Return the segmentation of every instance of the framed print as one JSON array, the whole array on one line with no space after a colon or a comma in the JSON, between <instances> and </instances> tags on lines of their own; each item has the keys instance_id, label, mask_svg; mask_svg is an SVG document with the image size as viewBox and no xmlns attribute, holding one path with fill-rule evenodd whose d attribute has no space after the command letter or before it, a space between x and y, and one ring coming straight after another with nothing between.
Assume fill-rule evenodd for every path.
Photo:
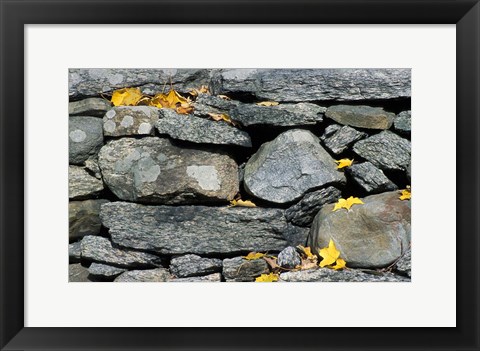
<instances>
[{"instance_id":1,"label":"framed print","mask_svg":"<svg viewBox=\"0 0 480 351\"><path fill-rule=\"evenodd\" d=\"M1 92L1 349L155 349L162 350L239 349L459 349L478 350L478 277L478 162L480 6L477 1L402 2L286 2L133 1L117 2L107 0L92 2L2 1Z\"/></svg>"}]
</instances>

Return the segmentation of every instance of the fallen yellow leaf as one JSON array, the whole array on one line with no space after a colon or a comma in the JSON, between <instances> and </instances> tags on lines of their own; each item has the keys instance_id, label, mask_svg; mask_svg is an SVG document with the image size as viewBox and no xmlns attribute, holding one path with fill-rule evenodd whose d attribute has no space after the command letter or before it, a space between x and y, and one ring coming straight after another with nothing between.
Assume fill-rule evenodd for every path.
<instances>
[{"instance_id":1,"label":"fallen yellow leaf","mask_svg":"<svg viewBox=\"0 0 480 351\"><path fill-rule=\"evenodd\" d=\"M398 198L401 200L407 200L411 199L411 191L408 186L407 189L401 190L401 196Z\"/></svg>"},{"instance_id":2,"label":"fallen yellow leaf","mask_svg":"<svg viewBox=\"0 0 480 351\"><path fill-rule=\"evenodd\" d=\"M351 166L353 162L353 158L352 160L348 159L340 159L342 160L338 160L334 161L339 165L337 165L337 169L340 169Z\"/></svg>"},{"instance_id":3,"label":"fallen yellow leaf","mask_svg":"<svg viewBox=\"0 0 480 351\"><path fill-rule=\"evenodd\" d=\"M268 274L262 274L258 277L256 278L255 282L273 282L278 281L279 277L279 275L277 274L272 273Z\"/></svg>"},{"instance_id":4,"label":"fallen yellow leaf","mask_svg":"<svg viewBox=\"0 0 480 351\"><path fill-rule=\"evenodd\" d=\"M312 258L317 257L311 253L311 251L310 247L304 247L301 245L296 246L308 257L306 258Z\"/></svg>"},{"instance_id":5,"label":"fallen yellow leaf","mask_svg":"<svg viewBox=\"0 0 480 351\"><path fill-rule=\"evenodd\" d=\"M254 252L250 252L247 256L243 256L244 259L248 260L252 260L259 259L265 256L265 254L261 253Z\"/></svg>"},{"instance_id":6,"label":"fallen yellow leaf","mask_svg":"<svg viewBox=\"0 0 480 351\"><path fill-rule=\"evenodd\" d=\"M325 248L319 250L319 252L320 256L324 259L320 262L320 267L324 267L332 264L339 258L340 254L340 253L336 248L334 243L332 239L330 239L329 244L329 246Z\"/></svg>"},{"instance_id":7,"label":"fallen yellow leaf","mask_svg":"<svg viewBox=\"0 0 480 351\"><path fill-rule=\"evenodd\" d=\"M231 200L230 203L229 207L257 207L253 202L249 200L244 200L246 201L239 199L237 200L233 199L235 200Z\"/></svg>"},{"instance_id":8,"label":"fallen yellow leaf","mask_svg":"<svg viewBox=\"0 0 480 351\"><path fill-rule=\"evenodd\" d=\"M337 203L336 202L332 211L334 211L344 208L348 210L355 204L365 204L357 197L353 197L351 196L347 199L340 198Z\"/></svg>"},{"instance_id":9,"label":"fallen yellow leaf","mask_svg":"<svg viewBox=\"0 0 480 351\"><path fill-rule=\"evenodd\" d=\"M112 95L111 100L114 106L133 106L137 104L140 100L142 98L142 94L139 88L122 88L124 89L115 90Z\"/></svg>"},{"instance_id":10,"label":"fallen yellow leaf","mask_svg":"<svg viewBox=\"0 0 480 351\"><path fill-rule=\"evenodd\" d=\"M336 270L342 269L346 267L346 263L345 260L344 260L340 258L339 257L336 261L336 265L332 267L335 271Z\"/></svg>"},{"instance_id":11,"label":"fallen yellow leaf","mask_svg":"<svg viewBox=\"0 0 480 351\"><path fill-rule=\"evenodd\" d=\"M256 103L256 105L261 106L275 106L279 105L279 103L274 101L262 101L264 102L260 102Z\"/></svg>"}]
</instances>

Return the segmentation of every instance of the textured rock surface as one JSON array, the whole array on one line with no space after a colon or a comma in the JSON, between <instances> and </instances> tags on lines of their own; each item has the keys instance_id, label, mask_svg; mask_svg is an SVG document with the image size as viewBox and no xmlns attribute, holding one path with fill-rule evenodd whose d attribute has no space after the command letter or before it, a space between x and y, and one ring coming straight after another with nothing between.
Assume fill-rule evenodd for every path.
<instances>
[{"instance_id":1,"label":"textured rock surface","mask_svg":"<svg viewBox=\"0 0 480 351\"><path fill-rule=\"evenodd\" d=\"M225 69L214 71L211 86L214 94L228 94L232 92L250 93L260 99L280 101L355 100L388 99L407 97L411 96L411 69L405 69Z\"/></svg>"},{"instance_id":2,"label":"textured rock surface","mask_svg":"<svg viewBox=\"0 0 480 351\"><path fill-rule=\"evenodd\" d=\"M96 200L74 201L69 202L69 240L74 241L88 235L95 235L99 234L101 226L100 218L99 216L101 204L109 202L107 201L109 200L100 199Z\"/></svg>"},{"instance_id":3,"label":"textured rock surface","mask_svg":"<svg viewBox=\"0 0 480 351\"><path fill-rule=\"evenodd\" d=\"M394 270L401 274L406 276L411 277L411 250L408 250L396 263L394 267Z\"/></svg>"},{"instance_id":4,"label":"textured rock surface","mask_svg":"<svg viewBox=\"0 0 480 351\"><path fill-rule=\"evenodd\" d=\"M268 251L280 251L287 246L283 235L286 225L282 210L274 209L254 208L187 206L148 206L131 203L119 202L113 202L102 207L101 216L103 225L108 228L113 242L121 246L147 250L164 254L181 254L185 253L202 254L233 253L247 253L251 251L263 252Z\"/></svg>"},{"instance_id":5,"label":"textured rock surface","mask_svg":"<svg viewBox=\"0 0 480 351\"><path fill-rule=\"evenodd\" d=\"M406 173L406 174L409 181L411 181L411 164L410 162L407 168Z\"/></svg>"},{"instance_id":6,"label":"textured rock surface","mask_svg":"<svg viewBox=\"0 0 480 351\"><path fill-rule=\"evenodd\" d=\"M156 128L160 134L166 134L173 138L198 143L222 144L231 145L238 145L248 147L252 147L250 136L245 132L222 121L217 121L178 114L174 111L170 109L159 109L161 118L156 124Z\"/></svg>"},{"instance_id":7,"label":"textured rock surface","mask_svg":"<svg viewBox=\"0 0 480 351\"><path fill-rule=\"evenodd\" d=\"M69 199L73 199L77 200L95 197L98 193L104 189L103 182L99 179L91 175L82 167L71 165L69 167L69 177L68 181L69 187Z\"/></svg>"},{"instance_id":8,"label":"textured rock surface","mask_svg":"<svg viewBox=\"0 0 480 351\"><path fill-rule=\"evenodd\" d=\"M301 264L301 258L299 254L296 250L295 247L289 246L280 252L278 256L277 262L279 266L292 269Z\"/></svg>"},{"instance_id":9,"label":"textured rock surface","mask_svg":"<svg viewBox=\"0 0 480 351\"><path fill-rule=\"evenodd\" d=\"M394 122L394 126L395 130L399 131L401 134L410 135L411 131L411 112L409 109L408 111L404 111L400 113L395 117Z\"/></svg>"},{"instance_id":10,"label":"textured rock surface","mask_svg":"<svg viewBox=\"0 0 480 351\"><path fill-rule=\"evenodd\" d=\"M296 225L301 226L310 226L314 218L323 205L336 202L341 196L341 191L331 186L307 194L297 203L286 210L285 215L286 219Z\"/></svg>"},{"instance_id":11,"label":"textured rock surface","mask_svg":"<svg viewBox=\"0 0 480 351\"><path fill-rule=\"evenodd\" d=\"M203 258L196 255L190 254L173 258L170 262L170 270L173 275L180 278L205 275L222 271L222 260L218 259L210 258Z\"/></svg>"},{"instance_id":12,"label":"textured rock surface","mask_svg":"<svg viewBox=\"0 0 480 351\"><path fill-rule=\"evenodd\" d=\"M337 271L326 268L315 269L292 272L287 272L280 274L280 278L279 281L284 282L409 282L410 279L390 273L383 273L371 274L363 272L360 270L345 270Z\"/></svg>"},{"instance_id":13,"label":"textured rock surface","mask_svg":"<svg viewBox=\"0 0 480 351\"><path fill-rule=\"evenodd\" d=\"M383 131L380 133L372 136L366 139L358 141L354 146L353 150L359 155L371 162L372 164L381 169L386 170L400 170L405 171L410 162L411 154L411 142L389 131Z\"/></svg>"},{"instance_id":14,"label":"textured rock surface","mask_svg":"<svg viewBox=\"0 0 480 351\"><path fill-rule=\"evenodd\" d=\"M69 254L69 263L79 263L81 259L81 243L79 242L75 242L70 244L69 244L68 248Z\"/></svg>"},{"instance_id":15,"label":"textured rock surface","mask_svg":"<svg viewBox=\"0 0 480 351\"><path fill-rule=\"evenodd\" d=\"M101 168L105 183L115 195L124 200L154 203L168 203L173 204L199 202L226 202L232 199L239 190L238 175L238 167L235 161L227 154L204 149L182 148L173 145L168 138L146 137L141 139L124 138L111 141L100 150L99 157L99 164Z\"/></svg>"},{"instance_id":16,"label":"textured rock surface","mask_svg":"<svg viewBox=\"0 0 480 351\"><path fill-rule=\"evenodd\" d=\"M324 141L328 138L335 134L336 132L342 128L342 126L338 124L331 124L326 127L323 134L320 138L320 140Z\"/></svg>"},{"instance_id":17,"label":"textured rock surface","mask_svg":"<svg viewBox=\"0 0 480 351\"><path fill-rule=\"evenodd\" d=\"M71 102L69 104L69 115L72 116L79 115L88 116L103 117L106 112L112 107L111 103L106 100L102 98L87 98L87 99Z\"/></svg>"},{"instance_id":18,"label":"textured rock surface","mask_svg":"<svg viewBox=\"0 0 480 351\"><path fill-rule=\"evenodd\" d=\"M75 164L82 165L88 158L97 154L103 144L103 135L102 120L95 117L69 117L69 164Z\"/></svg>"},{"instance_id":19,"label":"textured rock surface","mask_svg":"<svg viewBox=\"0 0 480 351\"><path fill-rule=\"evenodd\" d=\"M366 106L344 105L335 105L328 108L325 114L328 117L341 124L355 127L373 129L389 129L391 126L395 117L394 113L385 112L383 108Z\"/></svg>"},{"instance_id":20,"label":"textured rock surface","mask_svg":"<svg viewBox=\"0 0 480 351\"><path fill-rule=\"evenodd\" d=\"M222 277L220 273L214 273L209 275L203 276L194 277L180 278L172 278L168 281L171 282L221 282Z\"/></svg>"},{"instance_id":21,"label":"textured rock surface","mask_svg":"<svg viewBox=\"0 0 480 351\"><path fill-rule=\"evenodd\" d=\"M160 258L154 255L146 253L123 249L120 249L113 247L111 242L105 238L97 236L85 236L81 242L81 254L84 259L115 266L128 268L135 267L152 267L159 266L161 262Z\"/></svg>"},{"instance_id":22,"label":"textured rock surface","mask_svg":"<svg viewBox=\"0 0 480 351\"><path fill-rule=\"evenodd\" d=\"M93 175L98 179L102 179L101 171L98 165L98 159L97 157L94 157L90 158L85 161L85 165L84 169L88 171L89 173Z\"/></svg>"},{"instance_id":23,"label":"textured rock surface","mask_svg":"<svg viewBox=\"0 0 480 351\"><path fill-rule=\"evenodd\" d=\"M309 190L333 183L345 182L344 174L336 169L336 164L329 154L320 146L318 138L308 131L296 129L282 133L275 139L262 145L258 151L248 161L245 167L244 179L245 189L248 193L261 199L277 203L287 203L299 199Z\"/></svg>"},{"instance_id":24,"label":"textured rock surface","mask_svg":"<svg viewBox=\"0 0 480 351\"><path fill-rule=\"evenodd\" d=\"M348 211L343 209L332 212L334 204L325 205L315 218L313 222L307 244L315 251L328 245L331 238L349 267L379 268L388 266L401 256L409 248L411 231L410 226L411 208L409 200L403 201L399 199L399 193L395 191L369 196L363 199L364 205L354 205Z\"/></svg>"},{"instance_id":25,"label":"textured rock surface","mask_svg":"<svg viewBox=\"0 0 480 351\"><path fill-rule=\"evenodd\" d=\"M100 280L107 280L113 281L117 276L126 271L126 269L93 262L88 269L88 271L93 278Z\"/></svg>"},{"instance_id":26,"label":"textured rock surface","mask_svg":"<svg viewBox=\"0 0 480 351\"><path fill-rule=\"evenodd\" d=\"M240 104L229 112L232 119L244 126L259 125L288 126L295 126L315 124L323 120L323 114L327 109L311 103L299 103L297 104L282 104L275 106L260 106L253 104Z\"/></svg>"},{"instance_id":27,"label":"textured rock surface","mask_svg":"<svg viewBox=\"0 0 480 351\"><path fill-rule=\"evenodd\" d=\"M76 69L69 69L69 94L70 98L77 98L85 96L97 96L101 93L107 92L126 87L139 86L143 93L151 95L163 91L165 83L171 82L176 90L180 92L188 92L203 85L208 85L210 78L210 70L204 69L142 69L100 68Z\"/></svg>"},{"instance_id":28,"label":"textured rock surface","mask_svg":"<svg viewBox=\"0 0 480 351\"><path fill-rule=\"evenodd\" d=\"M324 145L333 153L338 155L346 150L350 145L359 140L363 138L368 136L366 133L360 132L348 126L344 126L337 131L332 135L328 137L324 138Z\"/></svg>"},{"instance_id":29,"label":"textured rock surface","mask_svg":"<svg viewBox=\"0 0 480 351\"><path fill-rule=\"evenodd\" d=\"M223 275L227 282L248 282L254 281L256 277L260 276L261 274L268 273L268 267L266 261L262 259L250 260L243 259L242 257L235 257L235 258L223 260Z\"/></svg>"},{"instance_id":30,"label":"textured rock surface","mask_svg":"<svg viewBox=\"0 0 480 351\"><path fill-rule=\"evenodd\" d=\"M114 282L165 282L170 279L170 275L167 269L161 268L146 270L134 270L125 272L120 275L116 278L115 278Z\"/></svg>"},{"instance_id":31,"label":"textured rock surface","mask_svg":"<svg viewBox=\"0 0 480 351\"><path fill-rule=\"evenodd\" d=\"M87 268L83 267L81 264L77 263L75 264L69 264L69 282L89 282L93 281L89 278L89 273Z\"/></svg>"},{"instance_id":32,"label":"textured rock surface","mask_svg":"<svg viewBox=\"0 0 480 351\"><path fill-rule=\"evenodd\" d=\"M363 188L366 192L371 193L377 193L394 190L398 188L393 182L389 180L381 170L375 167L372 163L368 162L362 163L355 163L345 169L355 182Z\"/></svg>"},{"instance_id":33,"label":"textured rock surface","mask_svg":"<svg viewBox=\"0 0 480 351\"><path fill-rule=\"evenodd\" d=\"M143 106L119 106L111 109L103 116L103 130L105 136L122 136L145 135L154 135L154 126L159 117L159 109L155 107Z\"/></svg>"},{"instance_id":34,"label":"textured rock surface","mask_svg":"<svg viewBox=\"0 0 480 351\"><path fill-rule=\"evenodd\" d=\"M197 98L194 104L194 116L207 117L209 113L225 114L230 115L230 110L242 103L234 100L229 100L223 99L219 97L207 94L200 94Z\"/></svg>"},{"instance_id":35,"label":"textured rock surface","mask_svg":"<svg viewBox=\"0 0 480 351\"><path fill-rule=\"evenodd\" d=\"M286 239L288 243L288 245L296 247L296 246L300 245L305 246L309 234L310 228L308 227L302 227L294 225L288 222L286 230L284 232L284 236Z\"/></svg>"}]
</instances>

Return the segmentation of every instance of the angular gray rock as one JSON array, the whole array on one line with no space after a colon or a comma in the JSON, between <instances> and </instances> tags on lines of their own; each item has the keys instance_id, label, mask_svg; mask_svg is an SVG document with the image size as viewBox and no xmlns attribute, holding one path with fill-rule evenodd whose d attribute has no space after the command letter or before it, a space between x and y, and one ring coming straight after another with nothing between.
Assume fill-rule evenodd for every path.
<instances>
[{"instance_id":1,"label":"angular gray rock","mask_svg":"<svg viewBox=\"0 0 480 351\"><path fill-rule=\"evenodd\" d=\"M238 167L235 161L226 153L205 148L187 148L177 147L168 138L146 137L141 139L125 138L111 141L100 150L99 157L99 164L102 171L104 182L113 193L122 200L135 201L149 203L164 203L173 204L207 202L227 202L233 199L239 189L238 174Z\"/></svg>"},{"instance_id":2,"label":"angular gray rock","mask_svg":"<svg viewBox=\"0 0 480 351\"><path fill-rule=\"evenodd\" d=\"M343 209L333 211L334 204L325 205L316 216L313 222L307 244L315 251L328 245L331 238L340 252L340 257L346 261L348 267L381 268L388 266L401 256L409 248L411 232L411 208L409 200L399 200L399 191L394 191L366 197L362 200L365 204L352 206L349 210Z\"/></svg>"},{"instance_id":3,"label":"angular gray rock","mask_svg":"<svg viewBox=\"0 0 480 351\"><path fill-rule=\"evenodd\" d=\"M284 126L296 126L316 124L318 122L323 121L323 115L327 108L310 103L299 103L297 104L282 104L275 106L260 106L253 104L240 104L229 112L232 119L244 126L259 125Z\"/></svg>"},{"instance_id":4,"label":"angular gray rock","mask_svg":"<svg viewBox=\"0 0 480 351\"><path fill-rule=\"evenodd\" d=\"M104 188L102 180L95 177L91 175L82 167L71 165L69 165L69 177L68 181L69 189L69 199L77 200L91 198L96 197Z\"/></svg>"},{"instance_id":5,"label":"angular gray rock","mask_svg":"<svg viewBox=\"0 0 480 351\"><path fill-rule=\"evenodd\" d=\"M225 69L223 70L213 70L211 85L213 94L248 93L253 95L260 99L279 101L310 101L333 100L342 101L403 98L411 96L411 69L405 69Z\"/></svg>"},{"instance_id":6,"label":"angular gray rock","mask_svg":"<svg viewBox=\"0 0 480 351\"><path fill-rule=\"evenodd\" d=\"M175 277L182 278L196 276L200 276L222 271L222 260L213 258L203 258L199 256L191 254L177 257L171 259L170 264L170 271Z\"/></svg>"},{"instance_id":7,"label":"angular gray rock","mask_svg":"<svg viewBox=\"0 0 480 351\"><path fill-rule=\"evenodd\" d=\"M351 176L354 181L368 193L377 193L389 191L399 189L396 185L386 177L382 170L379 169L369 162L365 162L361 163L354 163L350 166L346 168L347 173Z\"/></svg>"},{"instance_id":8,"label":"angular gray rock","mask_svg":"<svg viewBox=\"0 0 480 351\"><path fill-rule=\"evenodd\" d=\"M292 269L301 264L301 258L295 247L289 246L280 252L278 256L277 263L280 266L286 268Z\"/></svg>"},{"instance_id":9,"label":"angular gray rock","mask_svg":"<svg viewBox=\"0 0 480 351\"><path fill-rule=\"evenodd\" d=\"M186 282L221 282L221 277L222 279L221 273L214 273L209 275L203 276L199 276L183 278L172 278L167 281L172 282L178 283L177 282L181 283Z\"/></svg>"},{"instance_id":10,"label":"angular gray rock","mask_svg":"<svg viewBox=\"0 0 480 351\"><path fill-rule=\"evenodd\" d=\"M125 272L120 275L116 278L115 278L114 282L165 282L169 281L170 277L169 271L161 267L156 269L144 270L134 270Z\"/></svg>"},{"instance_id":11,"label":"angular gray rock","mask_svg":"<svg viewBox=\"0 0 480 351\"><path fill-rule=\"evenodd\" d=\"M69 241L75 241L87 235L98 235L101 229L100 212L100 208L101 204L109 202L108 200L100 199L96 200L74 201L69 202Z\"/></svg>"},{"instance_id":12,"label":"angular gray rock","mask_svg":"<svg viewBox=\"0 0 480 351\"><path fill-rule=\"evenodd\" d=\"M273 251L280 251L287 246L283 235L286 225L282 210L276 209L257 208L186 206L148 206L123 202L113 202L102 207L101 216L103 225L108 228L113 242L118 245L131 248L172 255L191 253L200 255L209 254L224 254Z\"/></svg>"},{"instance_id":13,"label":"angular gray rock","mask_svg":"<svg viewBox=\"0 0 480 351\"><path fill-rule=\"evenodd\" d=\"M384 111L383 108L366 106L344 105L335 105L328 108L325 114L325 116L341 124L355 127L371 129L389 129L394 121L395 114Z\"/></svg>"},{"instance_id":14,"label":"angular gray rock","mask_svg":"<svg viewBox=\"0 0 480 351\"><path fill-rule=\"evenodd\" d=\"M222 144L229 145L238 145L248 147L252 147L250 136L245 132L222 121L215 121L203 118L196 117L189 115L180 115L170 109L159 109L160 117L155 126L160 134L166 134L172 138L197 143Z\"/></svg>"},{"instance_id":15,"label":"angular gray rock","mask_svg":"<svg viewBox=\"0 0 480 351\"><path fill-rule=\"evenodd\" d=\"M249 282L254 281L256 277L269 272L267 264L265 260L261 259L251 260L247 260L241 257L237 257L230 259L223 259L223 275L227 282Z\"/></svg>"},{"instance_id":16,"label":"angular gray rock","mask_svg":"<svg viewBox=\"0 0 480 351\"><path fill-rule=\"evenodd\" d=\"M79 240L78 242L76 242L69 244L68 248L69 256L69 263L79 263L81 259L81 244Z\"/></svg>"},{"instance_id":17,"label":"angular gray rock","mask_svg":"<svg viewBox=\"0 0 480 351\"><path fill-rule=\"evenodd\" d=\"M400 274L405 275L409 277L411 277L411 250L408 250L395 264L393 268L394 270Z\"/></svg>"},{"instance_id":18,"label":"angular gray rock","mask_svg":"<svg viewBox=\"0 0 480 351\"><path fill-rule=\"evenodd\" d=\"M171 82L175 90L184 93L188 92L203 85L208 85L210 80L210 70L206 69L133 69L111 68L96 68L78 69L69 69L69 77L68 81L70 98L76 98L90 96L97 96L101 93L110 92L117 89L134 86L141 88L142 93L152 95L163 91L165 84Z\"/></svg>"},{"instance_id":19,"label":"angular gray rock","mask_svg":"<svg viewBox=\"0 0 480 351\"><path fill-rule=\"evenodd\" d=\"M85 236L81 242L81 254L83 259L120 267L125 268L137 268L158 267L161 263L161 259L157 256L147 253L124 249L120 249L113 247L111 242L105 238L97 236Z\"/></svg>"},{"instance_id":20,"label":"angular gray rock","mask_svg":"<svg viewBox=\"0 0 480 351\"><path fill-rule=\"evenodd\" d=\"M103 130L105 136L123 136L146 135L154 135L154 126L159 117L159 109L155 107L145 106L119 106L111 109L103 116Z\"/></svg>"},{"instance_id":21,"label":"angular gray rock","mask_svg":"<svg viewBox=\"0 0 480 351\"><path fill-rule=\"evenodd\" d=\"M107 265L94 262L89 266L88 270L89 274L94 278L100 280L113 281L117 276L126 271L126 269L124 268L120 268L108 265Z\"/></svg>"},{"instance_id":22,"label":"angular gray rock","mask_svg":"<svg viewBox=\"0 0 480 351\"><path fill-rule=\"evenodd\" d=\"M348 126L344 126L330 136L323 139L324 145L333 153L337 155L345 151L350 145L359 140L368 136L366 133L358 131Z\"/></svg>"},{"instance_id":23,"label":"angular gray rock","mask_svg":"<svg viewBox=\"0 0 480 351\"><path fill-rule=\"evenodd\" d=\"M373 274L366 273L360 270L341 270L337 271L325 268L314 269L281 273L280 276L279 282L409 282L410 279L390 273L381 273Z\"/></svg>"},{"instance_id":24,"label":"angular gray rock","mask_svg":"<svg viewBox=\"0 0 480 351\"><path fill-rule=\"evenodd\" d=\"M405 171L410 163L411 155L411 145L410 141L399 136L389 131L382 131L381 133L373 135L366 139L358 141L353 148L354 152L371 162L375 166L383 170L400 170Z\"/></svg>"},{"instance_id":25,"label":"angular gray rock","mask_svg":"<svg viewBox=\"0 0 480 351\"><path fill-rule=\"evenodd\" d=\"M331 124L326 127L323 134L320 138L321 141L324 141L328 138L335 134L335 132L336 132L342 128L342 126L338 124Z\"/></svg>"},{"instance_id":26,"label":"angular gray rock","mask_svg":"<svg viewBox=\"0 0 480 351\"><path fill-rule=\"evenodd\" d=\"M79 101L69 102L69 116L86 116L103 117L106 112L112 107L111 103L105 99L101 98L87 98Z\"/></svg>"},{"instance_id":27,"label":"angular gray rock","mask_svg":"<svg viewBox=\"0 0 480 351\"><path fill-rule=\"evenodd\" d=\"M101 171L98 165L98 158L96 157L92 158L90 158L85 161L85 165L84 169L88 171L89 173L94 175L96 179L102 179Z\"/></svg>"},{"instance_id":28,"label":"angular gray rock","mask_svg":"<svg viewBox=\"0 0 480 351\"><path fill-rule=\"evenodd\" d=\"M321 146L317 137L310 132L305 130L295 129L284 132L272 141L263 144L259 149L248 161L245 167L244 179L245 189L249 194L261 199L276 203L287 203L297 200L310 190L334 183L345 183L345 175L336 169L336 165L333 159Z\"/></svg>"},{"instance_id":29,"label":"angular gray rock","mask_svg":"<svg viewBox=\"0 0 480 351\"><path fill-rule=\"evenodd\" d=\"M230 115L230 110L242 103L235 100L226 100L219 97L207 94L200 94L197 98L194 104L194 115L201 117L208 117L208 113L225 114Z\"/></svg>"},{"instance_id":30,"label":"angular gray rock","mask_svg":"<svg viewBox=\"0 0 480 351\"><path fill-rule=\"evenodd\" d=\"M289 246L293 246L295 247L299 245L305 246L306 244L310 229L309 227L303 227L294 225L290 223L288 223L286 229L283 234L286 239Z\"/></svg>"},{"instance_id":31,"label":"angular gray rock","mask_svg":"<svg viewBox=\"0 0 480 351\"><path fill-rule=\"evenodd\" d=\"M310 226L314 218L324 204L337 202L341 195L341 191L331 185L330 187L308 193L297 203L289 208L285 212L286 220L298 226Z\"/></svg>"},{"instance_id":32,"label":"angular gray rock","mask_svg":"<svg viewBox=\"0 0 480 351\"><path fill-rule=\"evenodd\" d=\"M68 278L69 278L68 282L89 282L93 281L89 278L89 273L87 268L83 267L80 263L76 263L74 264L69 264L69 274Z\"/></svg>"},{"instance_id":33,"label":"angular gray rock","mask_svg":"<svg viewBox=\"0 0 480 351\"><path fill-rule=\"evenodd\" d=\"M72 164L82 165L88 158L97 154L103 144L103 133L102 120L96 117L69 117L69 163Z\"/></svg>"},{"instance_id":34,"label":"angular gray rock","mask_svg":"<svg viewBox=\"0 0 480 351\"><path fill-rule=\"evenodd\" d=\"M403 134L408 136L411 132L411 112L409 109L408 111L404 111L395 116L394 123L394 129Z\"/></svg>"}]
</instances>

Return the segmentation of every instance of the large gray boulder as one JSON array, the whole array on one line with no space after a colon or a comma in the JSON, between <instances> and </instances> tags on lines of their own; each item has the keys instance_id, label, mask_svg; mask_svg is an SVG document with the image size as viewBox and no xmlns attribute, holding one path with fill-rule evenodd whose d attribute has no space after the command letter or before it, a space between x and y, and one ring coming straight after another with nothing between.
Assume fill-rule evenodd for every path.
<instances>
[{"instance_id":1,"label":"large gray boulder","mask_svg":"<svg viewBox=\"0 0 480 351\"><path fill-rule=\"evenodd\" d=\"M214 94L244 93L252 94L259 99L293 102L331 100L342 101L403 98L411 96L411 69L406 69L226 69L222 70L214 70L211 85Z\"/></svg>"},{"instance_id":2,"label":"large gray boulder","mask_svg":"<svg viewBox=\"0 0 480 351\"><path fill-rule=\"evenodd\" d=\"M390 273L383 273L371 274L358 270L342 270L338 271L327 268L317 268L319 269L314 269L290 272L287 272L280 274L279 282L409 282L409 279L402 276Z\"/></svg>"},{"instance_id":3,"label":"large gray boulder","mask_svg":"<svg viewBox=\"0 0 480 351\"><path fill-rule=\"evenodd\" d=\"M188 206L148 206L123 202L113 202L102 207L101 212L102 224L108 228L113 242L120 246L164 254L175 255L187 253L202 255L245 253L252 251L262 252L269 251L281 251L287 244L282 234L287 226L282 210L277 209L255 208Z\"/></svg>"},{"instance_id":4,"label":"large gray boulder","mask_svg":"<svg viewBox=\"0 0 480 351\"><path fill-rule=\"evenodd\" d=\"M69 104L69 116L86 116L103 117L106 112L111 108L112 104L108 101L102 98L88 98L82 100L71 102Z\"/></svg>"},{"instance_id":5,"label":"large gray boulder","mask_svg":"<svg viewBox=\"0 0 480 351\"><path fill-rule=\"evenodd\" d=\"M410 200L399 200L399 192L393 191L367 197L361 200L365 203L352 206L349 210L343 209L333 211L334 204L325 205L316 216L313 222L307 244L315 253L320 249L328 246L331 238L340 252L340 257L344 259L349 267L379 268L388 266L406 252L410 246L411 228L411 211Z\"/></svg>"},{"instance_id":6,"label":"large gray boulder","mask_svg":"<svg viewBox=\"0 0 480 351\"><path fill-rule=\"evenodd\" d=\"M358 141L353 148L354 152L371 162L375 166L383 170L398 170L405 171L410 163L411 157L411 145L410 141L399 136L389 131L383 131L380 133L372 136L366 139Z\"/></svg>"},{"instance_id":7,"label":"large gray boulder","mask_svg":"<svg viewBox=\"0 0 480 351\"><path fill-rule=\"evenodd\" d=\"M336 165L332 157L321 146L317 137L307 130L294 129L281 134L275 139L262 145L259 149L246 163L244 176L245 190L250 194L261 199L276 203L288 203L299 199L308 191L331 184L345 182L344 174L336 169Z\"/></svg>"},{"instance_id":8,"label":"large gray boulder","mask_svg":"<svg viewBox=\"0 0 480 351\"><path fill-rule=\"evenodd\" d=\"M332 119L338 123L349 126L371 129L389 129L394 121L395 114L383 111L383 108L366 106L346 105L335 105L328 108L325 114L327 117Z\"/></svg>"},{"instance_id":9,"label":"large gray boulder","mask_svg":"<svg viewBox=\"0 0 480 351\"><path fill-rule=\"evenodd\" d=\"M95 197L100 192L104 189L103 183L101 179L99 179L87 172L85 168L73 165L69 165L69 171L68 173L69 177L68 181L69 187L69 199L73 199L77 200Z\"/></svg>"},{"instance_id":10,"label":"large gray boulder","mask_svg":"<svg viewBox=\"0 0 480 351\"><path fill-rule=\"evenodd\" d=\"M145 106L119 106L111 109L103 116L103 128L105 136L115 136L154 135L154 126L159 117L159 109L155 107Z\"/></svg>"},{"instance_id":11,"label":"large gray boulder","mask_svg":"<svg viewBox=\"0 0 480 351\"><path fill-rule=\"evenodd\" d=\"M141 139L125 138L111 141L100 150L99 157L99 163L105 183L116 196L123 200L151 203L166 203L171 204L209 202L227 202L233 199L239 188L238 175L238 167L235 161L226 153L204 148L185 148L177 147L168 138L146 137Z\"/></svg>"},{"instance_id":12,"label":"large gray boulder","mask_svg":"<svg viewBox=\"0 0 480 351\"><path fill-rule=\"evenodd\" d=\"M89 158L96 155L99 151L103 144L103 133L102 120L96 117L80 117L69 117L69 163L74 164L81 165Z\"/></svg>"},{"instance_id":13,"label":"large gray boulder","mask_svg":"<svg viewBox=\"0 0 480 351\"><path fill-rule=\"evenodd\" d=\"M69 202L69 240L72 241L78 240L87 235L99 235L101 227L100 215L100 208L103 203L110 202L107 200L99 199L97 200L73 201Z\"/></svg>"}]
</instances>

